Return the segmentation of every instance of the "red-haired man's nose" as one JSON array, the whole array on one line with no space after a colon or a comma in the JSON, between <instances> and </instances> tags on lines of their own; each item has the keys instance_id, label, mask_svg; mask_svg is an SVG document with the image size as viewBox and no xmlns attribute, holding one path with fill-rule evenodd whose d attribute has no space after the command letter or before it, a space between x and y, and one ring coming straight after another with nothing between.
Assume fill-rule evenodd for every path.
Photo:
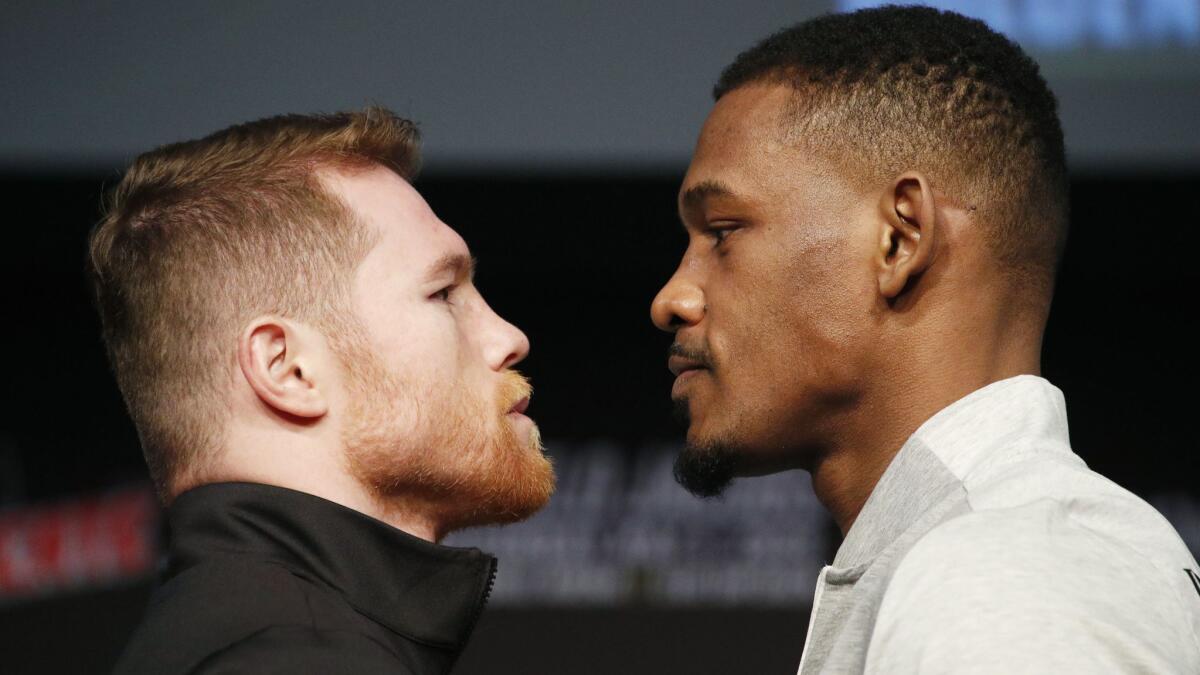
<instances>
[{"instance_id":1,"label":"red-haired man's nose","mask_svg":"<svg viewBox=\"0 0 1200 675\"><path fill-rule=\"evenodd\" d=\"M527 357L530 350L530 343L528 338L522 331L487 308L489 328L488 332L490 338L485 346L485 358L489 366L496 371L502 371L515 365Z\"/></svg>"}]
</instances>

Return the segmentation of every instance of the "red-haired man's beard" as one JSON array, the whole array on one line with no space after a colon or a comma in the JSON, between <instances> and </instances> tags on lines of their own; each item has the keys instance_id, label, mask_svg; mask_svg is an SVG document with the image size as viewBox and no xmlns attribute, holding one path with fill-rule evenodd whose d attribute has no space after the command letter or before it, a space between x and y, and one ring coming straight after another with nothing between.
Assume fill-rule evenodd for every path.
<instances>
[{"instance_id":1,"label":"red-haired man's beard","mask_svg":"<svg viewBox=\"0 0 1200 675\"><path fill-rule=\"evenodd\" d=\"M555 488L554 470L544 453L537 425L515 425L508 414L515 404L532 393L528 381L516 371L506 371L496 392L476 392L462 384L403 385L391 374L373 368L369 377L359 371L343 437L350 471L358 481L369 489L384 510L430 520L439 536L464 527L515 522L527 518L546 504Z\"/></svg>"}]
</instances>

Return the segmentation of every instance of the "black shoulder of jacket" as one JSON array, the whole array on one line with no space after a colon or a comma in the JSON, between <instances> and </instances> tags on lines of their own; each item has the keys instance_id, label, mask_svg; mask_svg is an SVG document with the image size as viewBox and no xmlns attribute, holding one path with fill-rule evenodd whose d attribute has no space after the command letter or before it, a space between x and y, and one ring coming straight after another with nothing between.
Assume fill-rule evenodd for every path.
<instances>
[{"instance_id":1,"label":"black shoulder of jacket","mask_svg":"<svg viewBox=\"0 0 1200 675\"><path fill-rule=\"evenodd\" d=\"M310 673L314 675L369 675L380 674L411 675L418 672L416 664L406 663L381 644L358 632L346 630L320 630L303 626L277 626L265 629L208 657L190 672L195 675L229 675L251 673L259 675L293 675Z\"/></svg>"}]
</instances>

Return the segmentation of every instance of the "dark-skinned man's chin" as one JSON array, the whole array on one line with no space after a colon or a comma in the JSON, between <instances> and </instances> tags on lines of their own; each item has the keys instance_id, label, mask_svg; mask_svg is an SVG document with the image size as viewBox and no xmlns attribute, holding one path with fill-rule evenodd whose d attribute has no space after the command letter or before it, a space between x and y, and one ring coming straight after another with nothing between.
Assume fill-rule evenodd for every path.
<instances>
[{"instance_id":1,"label":"dark-skinned man's chin","mask_svg":"<svg viewBox=\"0 0 1200 675\"><path fill-rule=\"evenodd\" d=\"M735 477L737 452L728 444L708 440L700 441L689 438L674 463L674 476L677 482L692 494L705 498L719 497L732 482ZM689 401L685 396L673 400L674 416L679 423L690 428L693 422Z\"/></svg>"},{"instance_id":2,"label":"dark-skinned man's chin","mask_svg":"<svg viewBox=\"0 0 1200 675\"><path fill-rule=\"evenodd\" d=\"M696 444L689 441L677 457L674 464L674 476L677 482L692 494L704 498L719 497L732 482L736 475L737 453L732 447L717 443Z\"/></svg>"}]
</instances>

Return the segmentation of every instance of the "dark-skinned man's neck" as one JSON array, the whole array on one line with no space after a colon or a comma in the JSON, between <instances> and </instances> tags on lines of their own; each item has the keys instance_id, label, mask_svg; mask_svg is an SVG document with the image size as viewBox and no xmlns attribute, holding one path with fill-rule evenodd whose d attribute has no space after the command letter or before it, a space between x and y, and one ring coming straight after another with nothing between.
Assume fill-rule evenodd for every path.
<instances>
[{"instance_id":1,"label":"dark-skinned man's neck","mask_svg":"<svg viewBox=\"0 0 1200 675\"><path fill-rule=\"evenodd\" d=\"M946 354L941 358L920 362L941 364L941 367L922 367L894 373L876 379L890 385L864 396L854 414L847 418L844 433L817 458L811 470L813 487L817 497L829 512L845 537L877 483L908 438L926 421L943 409L966 395L991 383L1023 374L1040 375L1040 338L1036 345L983 356L986 352Z\"/></svg>"}]
</instances>

